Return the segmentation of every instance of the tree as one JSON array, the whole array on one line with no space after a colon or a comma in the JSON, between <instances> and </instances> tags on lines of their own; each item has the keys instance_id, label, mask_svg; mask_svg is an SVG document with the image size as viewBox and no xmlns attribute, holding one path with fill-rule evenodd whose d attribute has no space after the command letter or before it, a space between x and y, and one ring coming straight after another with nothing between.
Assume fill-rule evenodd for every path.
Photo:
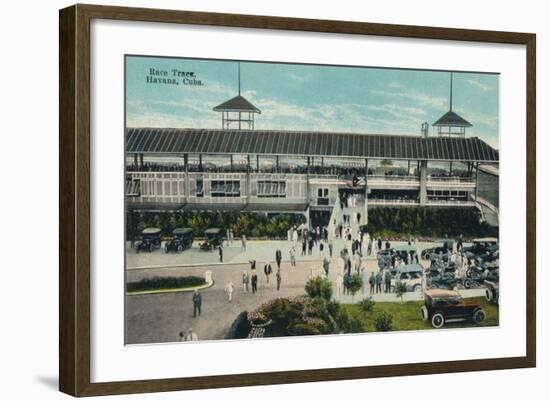
<instances>
[{"instance_id":1,"label":"tree","mask_svg":"<svg viewBox=\"0 0 550 401\"><path fill-rule=\"evenodd\" d=\"M310 298L314 299L319 298L325 300L323 301L329 302L332 297L332 285L330 281L326 278L322 277L315 277L308 281L305 288L306 292Z\"/></svg>"},{"instance_id":2,"label":"tree","mask_svg":"<svg viewBox=\"0 0 550 401\"><path fill-rule=\"evenodd\" d=\"M401 302L403 302L403 296L407 291L406 285L403 283L399 281L397 282L396 283L396 297L401 298Z\"/></svg>"},{"instance_id":3,"label":"tree","mask_svg":"<svg viewBox=\"0 0 550 401\"><path fill-rule=\"evenodd\" d=\"M360 276L358 273L354 273L349 277L349 281L348 288L352 295L352 301L353 303L354 295L361 289L362 285L362 281Z\"/></svg>"}]
</instances>

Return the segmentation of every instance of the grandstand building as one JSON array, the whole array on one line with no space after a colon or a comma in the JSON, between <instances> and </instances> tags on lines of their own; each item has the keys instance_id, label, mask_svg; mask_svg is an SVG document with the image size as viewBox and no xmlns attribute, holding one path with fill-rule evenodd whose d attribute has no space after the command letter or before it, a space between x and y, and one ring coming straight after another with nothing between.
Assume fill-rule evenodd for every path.
<instances>
[{"instance_id":1,"label":"grandstand building","mask_svg":"<svg viewBox=\"0 0 550 401\"><path fill-rule=\"evenodd\" d=\"M341 199L352 195L368 217L368 208L383 206L418 207L480 207L478 175L480 171L498 171L499 152L480 139L467 136L466 130L473 125L452 111L452 94L449 111L433 124L438 132L430 137L428 124L424 123L418 135L403 136L306 131L255 130L254 117L261 111L241 95L214 107L213 111L221 113L221 129L147 128L127 128L126 133L126 205L128 210L230 210L269 213L291 212L305 214L308 219L321 220L324 226Z\"/></svg>"}]
</instances>

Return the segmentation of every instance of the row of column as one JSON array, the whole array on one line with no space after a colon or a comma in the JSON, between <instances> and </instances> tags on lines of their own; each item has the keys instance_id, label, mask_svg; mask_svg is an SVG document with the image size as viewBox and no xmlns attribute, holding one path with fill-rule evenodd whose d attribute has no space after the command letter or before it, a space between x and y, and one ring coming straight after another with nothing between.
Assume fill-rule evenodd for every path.
<instances>
[{"instance_id":1,"label":"row of column","mask_svg":"<svg viewBox=\"0 0 550 401\"><path fill-rule=\"evenodd\" d=\"M418 162L420 185L420 190L419 195L420 205L423 206L427 204L427 170L428 164L427 160L420 160ZM475 188L474 199L477 203L478 193L478 184L479 162L468 164L469 169L475 169ZM190 193L189 183L188 154L184 154L185 182L186 195ZM365 162L365 168L364 172L365 178L365 216L367 216L368 180L368 160L366 157ZM306 186L307 200L309 201L310 184L309 179L311 163L311 159L308 155L307 160L307 171ZM250 162L250 155L247 155L247 197L250 197L250 175L251 171ZM134 156L134 161L135 165L143 166L144 162L144 155L135 153ZM279 172L279 156L276 156L276 171ZM259 170L259 155L256 155L256 165ZM202 155L199 154L199 166L202 166ZM233 165L233 157L231 154L230 159L231 168ZM410 161L408 161L408 171L410 174ZM450 162L450 173L452 173L452 162Z\"/></svg>"}]
</instances>

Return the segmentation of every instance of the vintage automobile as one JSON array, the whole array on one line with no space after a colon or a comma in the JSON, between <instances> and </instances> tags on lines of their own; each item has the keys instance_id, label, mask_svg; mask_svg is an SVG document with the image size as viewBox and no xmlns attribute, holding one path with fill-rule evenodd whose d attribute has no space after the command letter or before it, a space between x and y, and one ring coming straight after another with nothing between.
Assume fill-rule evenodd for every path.
<instances>
[{"instance_id":1,"label":"vintage automobile","mask_svg":"<svg viewBox=\"0 0 550 401\"><path fill-rule=\"evenodd\" d=\"M218 228L209 228L204 232L205 238L206 238L204 242L200 244L200 249L204 251L211 251L218 247L222 245L224 237L223 238L223 233L222 229Z\"/></svg>"},{"instance_id":2,"label":"vintage automobile","mask_svg":"<svg viewBox=\"0 0 550 401\"><path fill-rule=\"evenodd\" d=\"M480 306L478 302L473 299L463 299L458 291L439 289L432 289L424 292L424 304L421 309L422 317L424 320L429 321L434 328L441 328L447 323L471 320L478 325L486 319L486 313Z\"/></svg>"},{"instance_id":3,"label":"vintage automobile","mask_svg":"<svg viewBox=\"0 0 550 401\"><path fill-rule=\"evenodd\" d=\"M134 244L136 252L137 254L141 251L153 252L155 249L159 249L161 246L161 237L160 239L161 229L150 227L143 229L141 235L141 239Z\"/></svg>"},{"instance_id":4,"label":"vintage automobile","mask_svg":"<svg viewBox=\"0 0 550 401\"><path fill-rule=\"evenodd\" d=\"M454 241L450 239L445 239L438 241L442 244L436 247L428 248L422 250L421 254L421 258L426 260L430 260L433 255L448 255L453 249Z\"/></svg>"},{"instance_id":5,"label":"vintage automobile","mask_svg":"<svg viewBox=\"0 0 550 401\"><path fill-rule=\"evenodd\" d=\"M191 228L177 228L173 230L171 239L165 243L165 249L166 253L173 251L179 253L186 249L191 248L193 241L193 236Z\"/></svg>"},{"instance_id":6,"label":"vintage automobile","mask_svg":"<svg viewBox=\"0 0 550 401\"><path fill-rule=\"evenodd\" d=\"M401 259L406 261L408 256L409 257L410 257L412 261L417 253L417 248L415 247L417 246L404 244L405 245L397 245L393 248L396 253Z\"/></svg>"},{"instance_id":7,"label":"vintage automobile","mask_svg":"<svg viewBox=\"0 0 550 401\"><path fill-rule=\"evenodd\" d=\"M493 261L493 262L470 266L466 272L466 277L464 280L464 284L465 288L474 288L479 287L483 285L485 281L498 282L499 280L499 265L498 261Z\"/></svg>"},{"instance_id":8,"label":"vintage automobile","mask_svg":"<svg viewBox=\"0 0 550 401\"><path fill-rule=\"evenodd\" d=\"M456 277L455 273L449 272L443 272L439 270L436 271L432 270L428 270L426 277L426 288L431 289L460 289L464 288L464 284Z\"/></svg>"},{"instance_id":9,"label":"vintage automobile","mask_svg":"<svg viewBox=\"0 0 550 401\"><path fill-rule=\"evenodd\" d=\"M398 282L403 283L408 291L413 291L418 292L422 291L422 280L424 275L424 271L423 267L417 264L413 263L395 268L392 275L393 275L391 285L391 292L394 292Z\"/></svg>"},{"instance_id":10,"label":"vintage automobile","mask_svg":"<svg viewBox=\"0 0 550 401\"><path fill-rule=\"evenodd\" d=\"M498 252L498 238L478 238L473 240L472 241L472 245L467 247L463 247L463 251L467 257L471 259L484 255L489 255Z\"/></svg>"},{"instance_id":11,"label":"vintage automobile","mask_svg":"<svg viewBox=\"0 0 550 401\"><path fill-rule=\"evenodd\" d=\"M486 297L487 301L496 304L498 304L499 300L499 282L490 281L486 280L484 283L486 287Z\"/></svg>"},{"instance_id":12,"label":"vintage automobile","mask_svg":"<svg viewBox=\"0 0 550 401\"><path fill-rule=\"evenodd\" d=\"M386 268L392 268L395 258L398 258L402 260L406 261L408 255L411 255L411 259L412 261L417 251L414 245L398 245L392 248L386 249L379 251L377 256L378 262L378 267L382 270Z\"/></svg>"},{"instance_id":13,"label":"vintage automobile","mask_svg":"<svg viewBox=\"0 0 550 401\"><path fill-rule=\"evenodd\" d=\"M485 264L489 264L499 260L499 252L498 247L493 246L484 253L475 257L475 263L480 265Z\"/></svg>"},{"instance_id":14,"label":"vintage automobile","mask_svg":"<svg viewBox=\"0 0 550 401\"><path fill-rule=\"evenodd\" d=\"M377 257L378 266L380 270L387 269L391 268L393 265L393 263L395 255L393 249L389 248L391 249L385 249L378 252Z\"/></svg>"}]
</instances>

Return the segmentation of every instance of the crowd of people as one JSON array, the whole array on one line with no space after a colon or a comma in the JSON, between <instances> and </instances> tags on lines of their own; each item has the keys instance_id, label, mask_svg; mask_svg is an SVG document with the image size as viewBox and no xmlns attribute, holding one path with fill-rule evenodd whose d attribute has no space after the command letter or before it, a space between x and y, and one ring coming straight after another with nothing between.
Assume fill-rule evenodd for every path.
<instances>
[{"instance_id":1,"label":"crowd of people","mask_svg":"<svg viewBox=\"0 0 550 401\"><path fill-rule=\"evenodd\" d=\"M241 287L240 293L254 296L267 287L280 291L283 285L284 261L290 269L297 267L297 259L302 258L313 259L319 263L315 268L308 264L311 270L308 279L320 274L330 279L334 286L334 296L339 297L354 294L359 291L363 296L387 293L392 292L395 284L392 280L395 270L406 265L419 264L419 254L415 250L418 246L418 239L411 238L408 242L410 249L396 251L389 239L371 236L368 232L361 230L362 209L356 205L361 203L357 196L352 194L342 194L336 210L340 212L334 215L328 225L309 228L304 225L290 228L287 233L287 244L278 245L269 259L262 257L261 262L256 259L257 253L248 253L249 244L246 236L240 236L240 251L247 255L255 256L248 261L249 268L236 273L237 277L227 280L223 288L225 299L229 304L234 301L237 286ZM465 274L469 261L464 255L462 236L456 242L456 247L445 255L449 263L457 266L457 275ZM193 317L200 317L202 300L200 292L193 294ZM367 269L366 258L378 262L379 269L373 272L371 268ZM232 230L228 230L226 240L230 247L235 239ZM223 251L221 246L219 252L220 262L223 262ZM183 332L183 338L193 338L196 334L189 336Z\"/></svg>"}]
</instances>

